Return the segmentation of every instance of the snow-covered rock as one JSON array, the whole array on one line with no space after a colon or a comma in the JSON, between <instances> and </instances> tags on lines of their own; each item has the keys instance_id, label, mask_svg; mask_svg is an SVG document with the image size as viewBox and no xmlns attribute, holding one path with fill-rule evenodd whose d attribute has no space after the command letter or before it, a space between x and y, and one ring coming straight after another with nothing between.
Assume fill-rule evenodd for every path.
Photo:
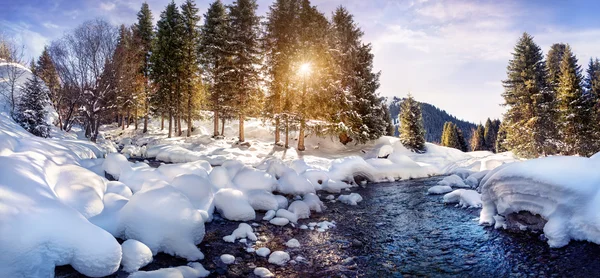
<instances>
[{"instance_id":1,"label":"snow-covered rock","mask_svg":"<svg viewBox=\"0 0 600 278\"><path fill-rule=\"evenodd\" d=\"M288 210L284 209L278 209L275 216L288 219L289 221L293 223L297 223L298 219L298 216L294 213Z\"/></svg>"},{"instance_id":2,"label":"snow-covered rock","mask_svg":"<svg viewBox=\"0 0 600 278\"><path fill-rule=\"evenodd\" d=\"M287 241L285 245L290 248L299 248L300 246L300 244L298 240L293 238L288 241Z\"/></svg>"},{"instance_id":3,"label":"snow-covered rock","mask_svg":"<svg viewBox=\"0 0 600 278\"><path fill-rule=\"evenodd\" d=\"M190 278L207 277L210 273L200 263L196 262L192 262L185 266L181 266L169 268L163 268L158 270L152 271L139 271L134 273L129 276L129 278Z\"/></svg>"},{"instance_id":4,"label":"snow-covered rock","mask_svg":"<svg viewBox=\"0 0 600 278\"><path fill-rule=\"evenodd\" d=\"M310 209L311 210L320 213L325 207L323 203L317 195L313 193L308 193L303 196L303 201L307 204Z\"/></svg>"},{"instance_id":5,"label":"snow-covered rock","mask_svg":"<svg viewBox=\"0 0 600 278\"><path fill-rule=\"evenodd\" d=\"M285 194L300 195L310 193L314 193L316 192L314 187L305 177L300 175L294 171L287 171L279 180L279 185L277 188L278 192Z\"/></svg>"},{"instance_id":6,"label":"snow-covered rock","mask_svg":"<svg viewBox=\"0 0 600 278\"><path fill-rule=\"evenodd\" d=\"M245 223L240 223L236 229L231 234L228 239L234 239L232 240L239 239L246 239L246 238L252 241L256 241L257 237L253 231L252 227L249 225ZM224 240L229 242L233 242L234 241Z\"/></svg>"},{"instance_id":7,"label":"snow-covered rock","mask_svg":"<svg viewBox=\"0 0 600 278\"><path fill-rule=\"evenodd\" d=\"M303 201L293 201L288 208L288 210L292 212L296 215L298 219L305 219L310 217L310 209L308 205Z\"/></svg>"},{"instance_id":8,"label":"snow-covered rock","mask_svg":"<svg viewBox=\"0 0 600 278\"><path fill-rule=\"evenodd\" d=\"M444 194L453 191L453 190L450 186L446 185L435 185L428 189L428 194Z\"/></svg>"},{"instance_id":9,"label":"snow-covered rock","mask_svg":"<svg viewBox=\"0 0 600 278\"><path fill-rule=\"evenodd\" d=\"M123 266L123 270L129 273L136 272L141 268L145 266L153 260L152 251L147 246L140 242L136 240L132 239L128 239L121 245L123 254L121 264Z\"/></svg>"},{"instance_id":10,"label":"snow-covered rock","mask_svg":"<svg viewBox=\"0 0 600 278\"><path fill-rule=\"evenodd\" d=\"M108 193L114 193L122 196L126 198L130 198L131 197L133 193L132 193L131 189L121 182L117 181L110 181L106 183L106 189L105 194Z\"/></svg>"},{"instance_id":11,"label":"snow-covered rock","mask_svg":"<svg viewBox=\"0 0 600 278\"><path fill-rule=\"evenodd\" d=\"M275 251L271 253L268 260L269 263L274 264L281 266L285 265L289 260L290 262L290 257L288 253L283 251Z\"/></svg>"},{"instance_id":12,"label":"snow-covered rock","mask_svg":"<svg viewBox=\"0 0 600 278\"><path fill-rule=\"evenodd\" d=\"M263 220L269 221L269 220L273 219L276 215L276 211L274 210L269 210L269 212L268 210L263 218Z\"/></svg>"},{"instance_id":13,"label":"snow-covered rock","mask_svg":"<svg viewBox=\"0 0 600 278\"><path fill-rule=\"evenodd\" d=\"M235 263L235 257L232 255L228 254L224 254L220 256L221 261L225 264L228 265Z\"/></svg>"},{"instance_id":14,"label":"snow-covered rock","mask_svg":"<svg viewBox=\"0 0 600 278\"><path fill-rule=\"evenodd\" d=\"M109 174L118 180L121 175L131 171L130 163L124 155L116 153L109 153L106 157L103 163L103 167L105 172Z\"/></svg>"},{"instance_id":15,"label":"snow-covered rock","mask_svg":"<svg viewBox=\"0 0 600 278\"><path fill-rule=\"evenodd\" d=\"M210 182L207 178L200 175L192 174L183 174L174 178L170 185L179 190L186 195L192 204L198 209L206 211L211 216L214 210L212 186Z\"/></svg>"},{"instance_id":16,"label":"snow-covered rock","mask_svg":"<svg viewBox=\"0 0 600 278\"><path fill-rule=\"evenodd\" d=\"M280 217L276 217L270 220L269 219L269 224L270 223L277 226L284 226L290 223L290 220L286 218Z\"/></svg>"},{"instance_id":17,"label":"snow-covered rock","mask_svg":"<svg viewBox=\"0 0 600 278\"><path fill-rule=\"evenodd\" d=\"M266 268L262 267L258 267L253 270L254 275L255 275L262 278L266 278L275 277L275 275Z\"/></svg>"},{"instance_id":18,"label":"snow-covered rock","mask_svg":"<svg viewBox=\"0 0 600 278\"><path fill-rule=\"evenodd\" d=\"M445 203L458 203L462 207L473 207L478 208L482 206L481 194L473 190L462 189L458 189L444 195L443 199Z\"/></svg>"},{"instance_id":19,"label":"snow-covered rock","mask_svg":"<svg viewBox=\"0 0 600 278\"><path fill-rule=\"evenodd\" d=\"M341 195L336 199L344 203L350 205L356 205L363 200L362 196L357 193L352 193L348 195Z\"/></svg>"},{"instance_id":20,"label":"snow-covered rock","mask_svg":"<svg viewBox=\"0 0 600 278\"><path fill-rule=\"evenodd\" d=\"M438 185L444 186L449 186L455 188L469 188L469 186L464 183L463 179L459 176L455 174L448 176L443 179L439 182L438 181Z\"/></svg>"},{"instance_id":21,"label":"snow-covered rock","mask_svg":"<svg viewBox=\"0 0 600 278\"><path fill-rule=\"evenodd\" d=\"M262 211L277 210L279 207L279 203L277 198L271 192L263 190L257 189L259 190L254 190L246 191L245 194L247 197L252 208L257 211Z\"/></svg>"},{"instance_id":22,"label":"snow-covered rock","mask_svg":"<svg viewBox=\"0 0 600 278\"><path fill-rule=\"evenodd\" d=\"M272 252L268 249L270 248L262 247L256 250L256 254L263 257L266 257Z\"/></svg>"},{"instance_id":23,"label":"snow-covered rock","mask_svg":"<svg viewBox=\"0 0 600 278\"><path fill-rule=\"evenodd\" d=\"M234 178L233 177L233 182L240 191L246 192L252 190L258 190L272 192L277 186L277 181L269 174L263 171L247 167L244 167L238 171Z\"/></svg>"},{"instance_id":24,"label":"snow-covered rock","mask_svg":"<svg viewBox=\"0 0 600 278\"><path fill-rule=\"evenodd\" d=\"M214 197L214 203L217 210L223 218L234 221L245 221L254 220L256 217L255 212L244 193L238 190L230 188L226 188L218 190ZM218 168L218 167L212 170L218 169Z\"/></svg>"}]
</instances>

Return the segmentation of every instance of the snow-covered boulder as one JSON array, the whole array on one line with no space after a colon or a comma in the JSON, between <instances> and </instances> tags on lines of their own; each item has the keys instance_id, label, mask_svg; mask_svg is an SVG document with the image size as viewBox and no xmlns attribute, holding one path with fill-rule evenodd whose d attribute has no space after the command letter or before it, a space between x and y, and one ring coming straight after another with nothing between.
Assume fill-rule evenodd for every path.
<instances>
[{"instance_id":1,"label":"snow-covered boulder","mask_svg":"<svg viewBox=\"0 0 600 278\"><path fill-rule=\"evenodd\" d=\"M285 265L290 259L290 258L289 254L283 251L275 251L271 253L268 260L269 263L274 264L281 266Z\"/></svg>"},{"instance_id":2,"label":"snow-covered boulder","mask_svg":"<svg viewBox=\"0 0 600 278\"><path fill-rule=\"evenodd\" d=\"M308 193L316 193L314 186L303 176L299 175L294 171L287 171L279 180L279 185L277 189L280 193L284 194L301 195Z\"/></svg>"},{"instance_id":3,"label":"snow-covered boulder","mask_svg":"<svg viewBox=\"0 0 600 278\"><path fill-rule=\"evenodd\" d=\"M141 268L145 266L153 260L152 252L147 246L140 242L133 239L129 239L122 243L122 251L123 255L121 263L123 267L123 270L129 273L136 272Z\"/></svg>"},{"instance_id":4,"label":"snow-covered boulder","mask_svg":"<svg viewBox=\"0 0 600 278\"><path fill-rule=\"evenodd\" d=\"M244 194L244 193L238 190L230 188L225 188L220 190L215 194L214 199L215 207L222 217L229 220L236 221L245 221L254 220L256 217L255 211ZM217 166L213 171L218 168Z\"/></svg>"},{"instance_id":5,"label":"snow-covered boulder","mask_svg":"<svg viewBox=\"0 0 600 278\"><path fill-rule=\"evenodd\" d=\"M214 167L210 173L209 175L209 179L213 185L214 186L214 190L217 191L220 189L225 188L233 188L234 186L232 182L228 172L226 168L222 167Z\"/></svg>"},{"instance_id":6,"label":"snow-covered boulder","mask_svg":"<svg viewBox=\"0 0 600 278\"><path fill-rule=\"evenodd\" d=\"M438 181L438 185L447 186L449 186L455 188L469 188L469 186L464 183L463 179L459 176L455 174L448 176L443 179L439 182Z\"/></svg>"},{"instance_id":7,"label":"snow-covered boulder","mask_svg":"<svg viewBox=\"0 0 600 278\"><path fill-rule=\"evenodd\" d=\"M187 264L189 265L167 268L163 268L158 270L150 271L139 271L134 273L129 276L129 278L188 278L207 277L210 273L198 262L192 262Z\"/></svg>"},{"instance_id":8,"label":"snow-covered boulder","mask_svg":"<svg viewBox=\"0 0 600 278\"><path fill-rule=\"evenodd\" d=\"M502 165L490 172L482 181L481 190L482 194L483 208L480 214L480 223L494 225L496 221L494 217L498 215L505 216L522 211L526 211L534 215L539 215L547 221L543 229L550 247L561 247L569 243L570 239L585 240L600 244L600 170L600 164L597 159L592 159L580 157L548 157Z\"/></svg>"},{"instance_id":9,"label":"snow-covered boulder","mask_svg":"<svg viewBox=\"0 0 600 278\"><path fill-rule=\"evenodd\" d=\"M260 248L256 250L256 254L263 257L267 257L271 252L269 248L263 247Z\"/></svg>"},{"instance_id":10,"label":"snow-covered boulder","mask_svg":"<svg viewBox=\"0 0 600 278\"><path fill-rule=\"evenodd\" d=\"M462 207L473 207L478 208L482 206L481 195L477 191L464 189L458 189L444 195L443 199L445 203L458 203Z\"/></svg>"},{"instance_id":11,"label":"snow-covered boulder","mask_svg":"<svg viewBox=\"0 0 600 278\"><path fill-rule=\"evenodd\" d=\"M237 229L232 232L232 234L223 238L226 242L233 242L237 239L246 239L246 238L253 241L257 241L257 236L255 235L251 226L245 223L240 223Z\"/></svg>"},{"instance_id":12,"label":"snow-covered boulder","mask_svg":"<svg viewBox=\"0 0 600 278\"><path fill-rule=\"evenodd\" d=\"M257 189L259 190L251 190L246 192L245 194L247 197L252 208L257 211L262 211L277 210L279 207L279 203L276 197L270 192L263 190Z\"/></svg>"},{"instance_id":13,"label":"snow-covered boulder","mask_svg":"<svg viewBox=\"0 0 600 278\"><path fill-rule=\"evenodd\" d=\"M220 256L221 261L225 264L228 265L235 263L235 257L232 255L228 254L224 254Z\"/></svg>"},{"instance_id":14,"label":"snow-covered boulder","mask_svg":"<svg viewBox=\"0 0 600 278\"><path fill-rule=\"evenodd\" d=\"M428 194L444 194L453 191L453 190L450 186L446 185L435 185L428 189Z\"/></svg>"},{"instance_id":15,"label":"snow-covered boulder","mask_svg":"<svg viewBox=\"0 0 600 278\"><path fill-rule=\"evenodd\" d=\"M169 185L164 185L136 193L122 209L119 221L119 231L124 239L135 239L142 242L149 247L154 255L161 252L182 257L191 260L203 259L205 255L195 246L201 242L205 234L204 219L202 215L182 192Z\"/></svg>"},{"instance_id":16,"label":"snow-covered boulder","mask_svg":"<svg viewBox=\"0 0 600 278\"><path fill-rule=\"evenodd\" d=\"M121 175L130 171L131 169L130 163L124 155L116 153L111 153L106 156L103 165L104 171L112 176L119 181Z\"/></svg>"},{"instance_id":17,"label":"snow-covered boulder","mask_svg":"<svg viewBox=\"0 0 600 278\"><path fill-rule=\"evenodd\" d=\"M97 226L102 228L116 237L119 236L119 222L120 209L128 203L128 199L120 195L113 193L107 193L104 196L103 204L104 202L104 209L100 214L90 218L89 221Z\"/></svg>"},{"instance_id":18,"label":"snow-covered boulder","mask_svg":"<svg viewBox=\"0 0 600 278\"><path fill-rule=\"evenodd\" d=\"M133 193L132 193L131 189L121 182L117 181L110 181L106 183L106 189L105 194L108 193L114 193L122 196L126 198L130 198L131 197Z\"/></svg>"},{"instance_id":19,"label":"snow-covered boulder","mask_svg":"<svg viewBox=\"0 0 600 278\"><path fill-rule=\"evenodd\" d=\"M240 191L246 192L252 190L261 190L271 192L277 187L277 181L269 174L263 171L247 167L243 167L245 168L239 169L237 173L233 179L233 182Z\"/></svg>"},{"instance_id":20,"label":"snow-covered boulder","mask_svg":"<svg viewBox=\"0 0 600 278\"><path fill-rule=\"evenodd\" d=\"M198 209L206 211L211 216L214 210L213 199L212 185L209 180L205 177L199 175L193 174L183 174L175 177L170 185L179 190L186 195L192 204Z\"/></svg>"},{"instance_id":21,"label":"snow-covered boulder","mask_svg":"<svg viewBox=\"0 0 600 278\"><path fill-rule=\"evenodd\" d=\"M307 204L310 209L311 210L320 213L325 207L323 203L317 195L313 193L309 193L304 195L302 200Z\"/></svg>"},{"instance_id":22,"label":"snow-covered boulder","mask_svg":"<svg viewBox=\"0 0 600 278\"><path fill-rule=\"evenodd\" d=\"M278 209L275 216L288 219L289 221L293 223L297 223L298 219L298 216L294 213L288 210L284 209Z\"/></svg>"},{"instance_id":23,"label":"snow-covered boulder","mask_svg":"<svg viewBox=\"0 0 600 278\"><path fill-rule=\"evenodd\" d=\"M208 172L211 168L210 164L206 161L202 160L192 162L173 164L163 164L158 167L157 170L159 173L166 177L166 182L170 182L176 177L184 174L191 175L196 175L204 178L208 178Z\"/></svg>"},{"instance_id":24,"label":"snow-covered boulder","mask_svg":"<svg viewBox=\"0 0 600 278\"><path fill-rule=\"evenodd\" d=\"M253 270L254 275L255 275L262 278L266 278L275 277L275 275L270 271L266 268L262 267L258 267Z\"/></svg>"},{"instance_id":25,"label":"snow-covered boulder","mask_svg":"<svg viewBox=\"0 0 600 278\"><path fill-rule=\"evenodd\" d=\"M363 200L362 196L357 193L352 193L348 195L340 195L337 200L341 202L346 204L355 206L356 205Z\"/></svg>"},{"instance_id":26,"label":"snow-covered boulder","mask_svg":"<svg viewBox=\"0 0 600 278\"><path fill-rule=\"evenodd\" d=\"M309 169L302 173L302 174L313 186L316 190L321 190L328 184L329 180L329 177L326 171L313 169Z\"/></svg>"}]
</instances>

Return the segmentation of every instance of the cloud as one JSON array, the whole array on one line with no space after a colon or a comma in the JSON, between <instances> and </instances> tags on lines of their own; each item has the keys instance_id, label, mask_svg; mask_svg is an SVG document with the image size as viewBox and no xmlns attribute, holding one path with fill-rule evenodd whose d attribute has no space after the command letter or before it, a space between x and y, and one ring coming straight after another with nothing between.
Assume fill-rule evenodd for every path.
<instances>
[{"instance_id":1,"label":"cloud","mask_svg":"<svg viewBox=\"0 0 600 278\"><path fill-rule=\"evenodd\" d=\"M49 22L45 22L42 24L45 28L50 29L57 29L61 27L57 25Z\"/></svg>"},{"instance_id":2,"label":"cloud","mask_svg":"<svg viewBox=\"0 0 600 278\"><path fill-rule=\"evenodd\" d=\"M105 11L110 11L114 10L116 6L115 3L111 2L101 2L100 4L100 8Z\"/></svg>"}]
</instances>

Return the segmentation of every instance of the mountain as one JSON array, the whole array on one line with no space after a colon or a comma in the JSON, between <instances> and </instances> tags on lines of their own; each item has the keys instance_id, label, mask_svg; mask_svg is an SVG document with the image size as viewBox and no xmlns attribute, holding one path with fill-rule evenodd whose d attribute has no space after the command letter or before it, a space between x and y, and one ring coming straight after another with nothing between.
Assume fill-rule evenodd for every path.
<instances>
[{"instance_id":1,"label":"mountain","mask_svg":"<svg viewBox=\"0 0 600 278\"><path fill-rule=\"evenodd\" d=\"M439 143L441 139L444 123L448 121L455 123L462 131L466 141L468 143L471 137L471 130L476 128L476 124L466 121L460 120L444 111L430 104L421 102L421 108L425 130L426 130L425 138L427 142ZM394 131L396 136L398 136L398 116L400 112L400 105L404 98L393 97L390 102L388 100L390 113L395 127Z\"/></svg>"}]
</instances>

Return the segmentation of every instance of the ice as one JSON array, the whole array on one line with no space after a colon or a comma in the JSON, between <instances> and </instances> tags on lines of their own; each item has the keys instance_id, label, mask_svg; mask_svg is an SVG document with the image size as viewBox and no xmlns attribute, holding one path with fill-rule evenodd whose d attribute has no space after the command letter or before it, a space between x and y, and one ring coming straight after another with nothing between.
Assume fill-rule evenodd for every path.
<instances>
[{"instance_id":1,"label":"ice","mask_svg":"<svg viewBox=\"0 0 600 278\"><path fill-rule=\"evenodd\" d=\"M300 246L300 244L298 240L296 239L289 239L291 240L287 241L285 245L290 248L299 248Z\"/></svg>"},{"instance_id":2,"label":"ice","mask_svg":"<svg viewBox=\"0 0 600 278\"><path fill-rule=\"evenodd\" d=\"M267 269L268 268L260 267L258 267L253 270L254 275L255 275L262 278L267 278L274 277L276 276Z\"/></svg>"},{"instance_id":3,"label":"ice","mask_svg":"<svg viewBox=\"0 0 600 278\"><path fill-rule=\"evenodd\" d=\"M227 265L234 264L235 262L235 257L232 255L228 254L224 254L220 256L221 261L225 264Z\"/></svg>"},{"instance_id":4,"label":"ice","mask_svg":"<svg viewBox=\"0 0 600 278\"><path fill-rule=\"evenodd\" d=\"M480 195L477 191L464 189L458 189L444 195L443 199L445 203L458 203L462 207L471 207L478 208L482 206L481 193Z\"/></svg>"},{"instance_id":5,"label":"ice","mask_svg":"<svg viewBox=\"0 0 600 278\"><path fill-rule=\"evenodd\" d=\"M272 252L268 249L270 248L263 247L256 249L256 254L262 257L266 257Z\"/></svg>"},{"instance_id":6,"label":"ice","mask_svg":"<svg viewBox=\"0 0 600 278\"><path fill-rule=\"evenodd\" d=\"M293 201L287 209L296 215L298 219L305 219L310 217L310 209L308 205L305 202L301 201Z\"/></svg>"},{"instance_id":7,"label":"ice","mask_svg":"<svg viewBox=\"0 0 600 278\"><path fill-rule=\"evenodd\" d=\"M285 218L287 219L291 222L293 223L297 223L298 219L298 216L294 213L288 210L284 209L279 209L278 211L277 209L276 216L279 217Z\"/></svg>"},{"instance_id":8,"label":"ice","mask_svg":"<svg viewBox=\"0 0 600 278\"><path fill-rule=\"evenodd\" d=\"M259 190L253 190L247 191L245 195L247 196L250 204L254 210L258 211L262 211L277 210L279 206L278 199L270 192L263 190L257 189Z\"/></svg>"},{"instance_id":9,"label":"ice","mask_svg":"<svg viewBox=\"0 0 600 278\"><path fill-rule=\"evenodd\" d=\"M122 196L126 198L130 198L131 197L133 193L132 193L131 189L121 182L117 181L108 181L106 185L106 189L105 194L108 193L114 193Z\"/></svg>"},{"instance_id":10,"label":"ice","mask_svg":"<svg viewBox=\"0 0 600 278\"><path fill-rule=\"evenodd\" d=\"M182 192L169 185L162 185L136 193L121 210L119 224L119 232L124 239L135 239L144 243L151 249L154 255L158 252L162 252L192 260L204 259L204 256L196 246L202 241L205 232L204 225L204 219L200 213Z\"/></svg>"},{"instance_id":11,"label":"ice","mask_svg":"<svg viewBox=\"0 0 600 278\"><path fill-rule=\"evenodd\" d=\"M356 205L363 200L362 196L361 196L357 193L352 193L348 195L341 195L336 199L344 203L350 205Z\"/></svg>"},{"instance_id":12,"label":"ice","mask_svg":"<svg viewBox=\"0 0 600 278\"><path fill-rule=\"evenodd\" d=\"M169 268L163 268L158 270L152 271L139 271L134 273L129 276L129 278L191 278L206 277L211 274L200 263L196 262L192 262L185 266L181 266Z\"/></svg>"},{"instance_id":13,"label":"ice","mask_svg":"<svg viewBox=\"0 0 600 278\"><path fill-rule=\"evenodd\" d=\"M285 265L290 259L290 258L289 254L283 251L275 251L271 253L268 260L269 263L274 264L281 266Z\"/></svg>"},{"instance_id":14,"label":"ice","mask_svg":"<svg viewBox=\"0 0 600 278\"><path fill-rule=\"evenodd\" d=\"M599 162L597 158L592 159L580 157L561 157L557 156L530 160L503 165L490 172L482 181L480 186L482 194L483 208L480 214L480 223L494 225L497 220L493 217L500 215L505 217L513 213L524 211L539 215L547 221L543 229L546 238L550 247L563 247L572 239L577 240L585 240L600 244L600 227L598 213L600 209L600 179Z\"/></svg>"},{"instance_id":15,"label":"ice","mask_svg":"<svg viewBox=\"0 0 600 278\"><path fill-rule=\"evenodd\" d=\"M453 190L450 186L446 185L436 185L428 189L428 194L444 194L453 191Z\"/></svg>"},{"instance_id":16,"label":"ice","mask_svg":"<svg viewBox=\"0 0 600 278\"><path fill-rule=\"evenodd\" d=\"M323 203L317 195L313 193L308 193L303 196L303 201L307 204L310 209L311 210L320 213L325 207Z\"/></svg>"},{"instance_id":17,"label":"ice","mask_svg":"<svg viewBox=\"0 0 600 278\"><path fill-rule=\"evenodd\" d=\"M438 181L438 185L444 186L449 186L455 188L469 188L469 186L464 183L463 179L459 176L455 174L448 176L443 179L439 182Z\"/></svg>"},{"instance_id":18,"label":"ice","mask_svg":"<svg viewBox=\"0 0 600 278\"><path fill-rule=\"evenodd\" d=\"M263 220L269 221L270 220L274 218L276 214L276 211L274 210L271 210L267 211L267 212L263 218Z\"/></svg>"},{"instance_id":19,"label":"ice","mask_svg":"<svg viewBox=\"0 0 600 278\"><path fill-rule=\"evenodd\" d=\"M280 217L276 217L272 219L268 222L274 225L280 226L284 226L290 223L290 220L286 218Z\"/></svg>"},{"instance_id":20,"label":"ice","mask_svg":"<svg viewBox=\"0 0 600 278\"><path fill-rule=\"evenodd\" d=\"M123 254L121 263L124 271L130 273L138 271L141 268L145 266L153 260L152 252L146 245L136 240L130 239L127 240L121 245Z\"/></svg>"},{"instance_id":21,"label":"ice","mask_svg":"<svg viewBox=\"0 0 600 278\"><path fill-rule=\"evenodd\" d=\"M244 193L238 190L230 188L220 189L215 195L214 198L215 207L222 217L229 220L236 221L245 221L254 220L256 216L255 212Z\"/></svg>"},{"instance_id":22,"label":"ice","mask_svg":"<svg viewBox=\"0 0 600 278\"><path fill-rule=\"evenodd\" d=\"M279 180L279 185L277 189L280 193L286 194L297 195L302 195L308 193L316 193L314 186L303 176L298 175L295 171L287 171Z\"/></svg>"},{"instance_id":23,"label":"ice","mask_svg":"<svg viewBox=\"0 0 600 278\"><path fill-rule=\"evenodd\" d=\"M253 241L257 241L257 236L255 235L251 226L245 223L240 223L238 226L229 237L229 238L233 238L233 240L238 239L246 239L246 238ZM224 239L224 240L229 242L233 242L234 241L229 241Z\"/></svg>"}]
</instances>

